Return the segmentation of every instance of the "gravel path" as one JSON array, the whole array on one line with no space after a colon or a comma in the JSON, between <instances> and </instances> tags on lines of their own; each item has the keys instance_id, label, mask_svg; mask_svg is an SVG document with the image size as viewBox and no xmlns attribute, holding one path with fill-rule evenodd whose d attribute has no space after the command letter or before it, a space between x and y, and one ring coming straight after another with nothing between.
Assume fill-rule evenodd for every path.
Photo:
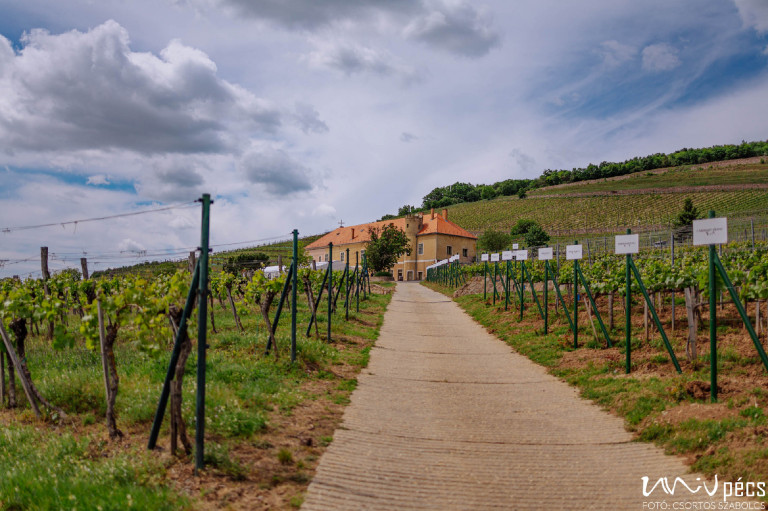
<instances>
[{"instance_id":1,"label":"gravel path","mask_svg":"<svg viewBox=\"0 0 768 511\"><path fill-rule=\"evenodd\" d=\"M685 499L694 502L708 501L703 488L695 495L679 485L674 497L664 493L659 485L650 497L644 497L641 477L650 476L649 490L659 478L683 476L693 490L701 484L679 459L666 455L652 445L634 442L620 420L579 397L576 391L489 334L447 298L420 285L409 283L398 285L367 368L361 374L341 426L320 463L305 500L302 510L505 509L673 509L674 502ZM711 502L722 505L722 486ZM650 507L661 500L670 507Z\"/></svg>"}]
</instances>

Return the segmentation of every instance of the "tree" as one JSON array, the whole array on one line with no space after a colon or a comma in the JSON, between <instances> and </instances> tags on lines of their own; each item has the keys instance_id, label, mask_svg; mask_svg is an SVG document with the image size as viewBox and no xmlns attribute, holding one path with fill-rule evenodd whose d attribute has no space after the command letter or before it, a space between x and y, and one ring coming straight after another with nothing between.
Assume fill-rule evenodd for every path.
<instances>
[{"instance_id":1,"label":"tree","mask_svg":"<svg viewBox=\"0 0 768 511\"><path fill-rule=\"evenodd\" d=\"M503 232L490 228L482 233L478 239L477 245L480 250L487 252L497 252L506 248L510 242L510 236Z\"/></svg>"},{"instance_id":2,"label":"tree","mask_svg":"<svg viewBox=\"0 0 768 511\"><path fill-rule=\"evenodd\" d=\"M519 199L525 199L527 196L527 190L524 188L520 188L522 189L519 189L517 194Z\"/></svg>"},{"instance_id":3,"label":"tree","mask_svg":"<svg viewBox=\"0 0 768 511\"><path fill-rule=\"evenodd\" d=\"M401 217L403 216L412 215L416 213L417 209L415 206L409 205L404 205L398 209L398 213L397 216Z\"/></svg>"},{"instance_id":4,"label":"tree","mask_svg":"<svg viewBox=\"0 0 768 511\"><path fill-rule=\"evenodd\" d=\"M376 228L370 228L370 240L366 247L366 253L368 264L373 272L388 271L394 266L399 258L404 254L410 255L411 249L408 238L403 230L391 223L380 229Z\"/></svg>"},{"instance_id":5,"label":"tree","mask_svg":"<svg viewBox=\"0 0 768 511\"><path fill-rule=\"evenodd\" d=\"M525 243L529 247L538 247L546 245L549 241L550 237L539 224L533 224L527 231L524 236Z\"/></svg>"},{"instance_id":6,"label":"tree","mask_svg":"<svg viewBox=\"0 0 768 511\"><path fill-rule=\"evenodd\" d=\"M538 225L536 221L528 219L521 219L511 228L510 235L513 237L517 237L522 238L534 225Z\"/></svg>"},{"instance_id":7,"label":"tree","mask_svg":"<svg viewBox=\"0 0 768 511\"><path fill-rule=\"evenodd\" d=\"M700 218L700 214L696 207L695 208L693 204L692 199L686 197L682 211L679 213L674 222L674 227L678 228L692 225L693 220Z\"/></svg>"}]
</instances>

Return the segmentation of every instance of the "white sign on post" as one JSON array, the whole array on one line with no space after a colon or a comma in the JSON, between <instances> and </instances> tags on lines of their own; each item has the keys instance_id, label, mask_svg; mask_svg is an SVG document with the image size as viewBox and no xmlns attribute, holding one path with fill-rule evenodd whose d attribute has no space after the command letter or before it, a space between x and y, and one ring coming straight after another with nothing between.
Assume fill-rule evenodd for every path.
<instances>
[{"instance_id":1,"label":"white sign on post","mask_svg":"<svg viewBox=\"0 0 768 511\"><path fill-rule=\"evenodd\" d=\"M489 259L489 254L485 253L481 255L481 261L488 261Z\"/></svg>"},{"instance_id":2,"label":"white sign on post","mask_svg":"<svg viewBox=\"0 0 768 511\"><path fill-rule=\"evenodd\" d=\"M511 251L503 251L502 254L502 260L505 261L512 260L513 258L513 252Z\"/></svg>"},{"instance_id":3,"label":"white sign on post","mask_svg":"<svg viewBox=\"0 0 768 511\"><path fill-rule=\"evenodd\" d=\"M693 220L693 245L727 244L727 217L715 218L697 220Z\"/></svg>"},{"instance_id":4,"label":"white sign on post","mask_svg":"<svg viewBox=\"0 0 768 511\"><path fill-rule=\"evenodd\" d=\"M495 253L491 254L491 261L494 262L498 262L500 259L500 254L498 253Z\"/></svg>"},{"instance_id":5,"label":"white sign on post","mask_svg":"<svg viewBox=\"0 0 768 511\"><path fill-rule=\"evenodd\" d=\"M513 250L517 250L519 249L519 245L518 243L514 243L512 246Z\"/></svg>"},{"instance_id":6,"label":"white sign on post","mask_svg":"<svg viewBox=\"0 0 768 511\"><path fill-rule=\"evenodd\" d=\"M639 234L630 234L628 235L617 235L615 238L615 254L632 254L639 253Z\"/></svg>"},{"instance_id":7,"label":"white sign on post","mask_svg":"<svg viewBox=\"0 0 768 511\"><path fill-rule=\"evenodd\" d=\"M517 250L515 254L515 259L521 261L527 260L528 258L528 251L526 250Z\"/></svg>"},{"instance_id":8,"label":"white sign on post","mask_svg":"<svg viewBox=\"0 0 768 511\"><path fill-rule=\"evenodd\" d=\"M566 248L566 260L578 260L582 259L582 245L567 245Z\"/></svg>"},{"instance_id":9,"label":"white sign on post","mask_svg":"<svg viewBox=\"0 0 768 511\"><path fill-rule=\"evenodd\" d=\"M539 248L538 251L538 259L541 260L549 260L553 259L553 248L549 247L545 248Z\"/></svg>"}]
</instances>

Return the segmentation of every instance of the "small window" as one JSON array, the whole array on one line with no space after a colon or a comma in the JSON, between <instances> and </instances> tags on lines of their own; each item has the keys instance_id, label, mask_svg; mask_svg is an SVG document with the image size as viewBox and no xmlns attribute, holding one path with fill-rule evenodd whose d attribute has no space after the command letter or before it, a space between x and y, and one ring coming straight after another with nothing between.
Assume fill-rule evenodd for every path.
<instances>
[{"instance_id":1,"label":"small window","mask_svg":"<svg viewBox=\"0 0 768 511\"><path fill-rule=\"evenodd\" d=\"M325 262L328 262L328 254L325 254L324 259Z\"/></svg>"},{"instance_id":2,"label":"small window","mask_svg":"<svg viewBox=\"0 0 768 511\"><path fill-rule=\"evenodd\" d=\"M452 246L447 246L447 255L452 255Z\"/></svg>"},{"instance_id":3,"label":"small window","mask_svg":"<svg viewBox=\"0 0 768 511\"><path fill-rule=\"evenodd\" d=\"M462 256L466 258L467 256L468 258L468 249L464 248L463 250L462 248Z\"/></svg>"},{"instance_id":4,"label":"small window","mask_svg":"<svg viewBox=\"0 0 768 511\"><path fill-rule=\"evenodd\" d=\"M423 272L419 271L418 274L418 279L419 281L423 279Z\"/></svg>"},{"instance_id":5,"label":"small window","mask_svg":"<svg viewBox=\"0 0 768 511\"><path fill-rule=\"evenodd\" d=\"M418 246L418 255L423 255L424 251L423 248L423 243L419 243Z\"/></svg>"},{"instance_id":6,"label":"small window","mask_svg":"<svg viewBox=\"0 0 768 511\"><path fill-rule=\"evenodd\" d=\"M343 262L344 262L345 258L345 253L343 252L341 252L340 257L340 261Z\"/></svg>"}]
</instances>

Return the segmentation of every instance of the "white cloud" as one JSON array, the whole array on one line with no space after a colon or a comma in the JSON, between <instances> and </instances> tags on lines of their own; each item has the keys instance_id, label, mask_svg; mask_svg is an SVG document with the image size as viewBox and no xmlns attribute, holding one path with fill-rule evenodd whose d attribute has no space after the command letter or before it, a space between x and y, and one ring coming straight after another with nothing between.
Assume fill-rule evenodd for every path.
<instances>
[{"instance_id":1,"label":"white cloud","mask_svg":"<svg viewBox=\"0 0 768 511\"><path fill-rule=\"evenodd\" d=\"M122 252L141 252L146 250L144 245L130 238L124 238L118 245L118 249Z\"/></svg>"},{"instance_id":2,"label":"white cloud","mask_svg":"<svg viewBox=\"0 0 768 511\"><path fill-rule=\"evenodd\" d=\"M605 64L610 67L615 67L620 65L635 58L638 49L633 46L620 43L614 40L609 40L601 43L600 53L603 57Z\"/></svg>"},{"instance_id":3,"label":"white cloud","mask_svg":"<svg viewBox=\"0 0 768 511\"><path fill-rule=\"evenodd\" d=\"M317 206L312 212L312 216L318 216L331 218L335 218L337 214L337 210L333 206L324 203Z\"/></svg>"},{"instance_id":4,"label":"white cloud","mask_svg":"<svg viewBox=\"0 0 768 511\"><path fill-rule=\"evenodd\" d=\"M753 28L760 33L768 32L768 3L764 0L734 0L742 20L745 26Z\"/></svg>"},{"instance_id":5,"label":"white cloud","mask_svg":"<svg viewBox=\"0 0 768 511\"><path fill-rule=\"evenodd\" d=\"M201 51L173 41L156 56L150 53L138 53L130 49L128 32L114 21L108 21L86 32L71 31L57 36L37 28L22 36L23 48L9 61L6 41L0 44L0 57L5 63L0 81L0 90L5 91L0 100L0 149L8 152L29 151L126 150L144 154L166 153L215 153L236 150L242 137L271 135L280 127L284 117L279 108L218 77L216 65Z\"/></svg>"},{"instance_id":6,"label":"white cloud","mask_svg":"<svg viewBox=\"0 0 768 511\"><path fill-rule=\"evenodd\" d=\"M93 175L88 177L86 183L88 185L92 185L96 186L101 185L106 185L111 184L107 175L102 174Z\"/></svg>"},{"instance_id":7,"label":"white cloud","mask_svg":"<svg viewBox=\"0 0 768 511\"><path fill-rule=\"evenodd\" d=\"M642 51L642 66L644 70L653 72L668 71L680 66L681 62L677 55L677 51L672 47L666 44L663 43L646 46Z\"/></svg>"}]
</instances>

